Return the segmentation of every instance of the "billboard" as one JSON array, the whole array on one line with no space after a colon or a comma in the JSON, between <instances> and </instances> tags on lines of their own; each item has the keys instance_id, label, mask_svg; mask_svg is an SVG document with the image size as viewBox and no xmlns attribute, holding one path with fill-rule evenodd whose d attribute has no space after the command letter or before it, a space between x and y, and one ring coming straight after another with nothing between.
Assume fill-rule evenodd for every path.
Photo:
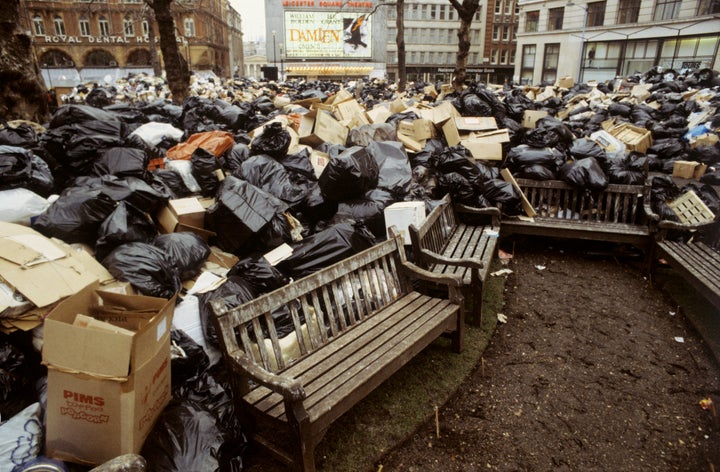
<instances>
[{"instance_id":1,"label":"billboard","mask_svg":"<svg viewBox=\"0 0 720 472\"><path fill-rule=\"evenodd\" d=\"M358 58L371 58L371 18L367 13L355 12L329 12L285 11L285 49L287 58L335 58L339 59Z\"/></svg>"}]
</instances>

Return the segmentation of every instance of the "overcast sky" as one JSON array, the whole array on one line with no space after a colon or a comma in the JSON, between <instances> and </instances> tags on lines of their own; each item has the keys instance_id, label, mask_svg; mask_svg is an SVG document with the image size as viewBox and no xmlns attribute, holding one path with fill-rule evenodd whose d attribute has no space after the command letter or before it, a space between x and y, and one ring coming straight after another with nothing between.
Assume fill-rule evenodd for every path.
<instances>
[{"instance_id":1,"label":"overcast sky","mask_svg":"<svg viewBox=\"0 0 720 472\"><path fill-rule=\"evenodd\" d=\"M233 7L241 14L242 20L242 27L245 41L254 41L265 37L265 21L264 0L229 0Z\"/></svg>"}]
</instances>

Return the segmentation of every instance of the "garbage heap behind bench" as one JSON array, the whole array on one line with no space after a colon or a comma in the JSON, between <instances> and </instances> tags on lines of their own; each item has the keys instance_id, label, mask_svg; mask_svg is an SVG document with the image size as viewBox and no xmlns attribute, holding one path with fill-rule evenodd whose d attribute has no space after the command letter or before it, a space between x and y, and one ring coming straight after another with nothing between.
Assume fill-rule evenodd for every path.
<instances>
[{"instance_id":1,"label":"garbage heap behind bench","mask_svg":"<svg viewBox=\"0 0 720 472\"><path fill-rule=\"evenodd\" d=\"M234 396L251 439L297 470L314 471L314 450L330 425L443 333L451 334L454 351L461 352L463 343L464 312L459 277L437 276L406 261L402 236L393 233L391 238L351 257L233 309L226 308L221 300L213 301L213 309L225 360L232 372ZM273 314L284 309L292 318L293 332L300 357L292 358L283 351L284 340L279 340ZM429 296L413 290L415 279L446 284L448 297Z\"/></svg>"}]
</instances>

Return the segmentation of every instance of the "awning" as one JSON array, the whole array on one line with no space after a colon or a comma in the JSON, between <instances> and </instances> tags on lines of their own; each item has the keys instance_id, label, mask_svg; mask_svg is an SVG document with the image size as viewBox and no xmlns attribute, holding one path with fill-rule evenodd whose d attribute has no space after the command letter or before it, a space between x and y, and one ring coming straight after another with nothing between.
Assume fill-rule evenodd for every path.
<instances>
[{"instance_id":1,"label":"awning","mask_svg":"<svg viewBox=\"0 0 720 472\"><path fill-rule=\"evenodd\" d=\"M371 66L347 66L327 65L325 66L289 66L287 69L287 74L294 75L323 76L368 76L375 68Z\"/></svg>"}]
</instances>

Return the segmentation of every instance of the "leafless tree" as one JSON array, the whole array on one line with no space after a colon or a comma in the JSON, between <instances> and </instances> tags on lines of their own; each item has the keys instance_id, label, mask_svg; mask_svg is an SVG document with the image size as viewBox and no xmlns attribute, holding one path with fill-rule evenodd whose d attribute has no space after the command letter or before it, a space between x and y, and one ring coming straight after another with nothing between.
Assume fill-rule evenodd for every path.
<instances>
[{"instance_id":1,"label":"leafless tree","mask_svg":"<svg viewBox=\"0 0 720 472\"><path fill-rule=\"evenodd\" d=\"M449 0L450 4L455 8L460 18L460 27L458 31L458 50L455 71L455 76L453 80L453 85L455 89L459 91L463 88L466 78L467 60L471 44L470 41L470 28L473 18L479 7L479 0L462 0L462 4L457 0Z\"/></svg>"},{"instance_id":2,"label":"leafless tree","mask_svg":"<svg viewBox=\"0 0 720 472\"><path fill-rule=\"evenodd\" d=\"M176 37L174 20L171 11L171 5L174 0L145 0L147 4L152 10L158 26L158 31L160 38L160 47L162 54L168 85L172 94L172 101L177 104L182 104L189 94L189 89L190 75L187 63L178 50Z\"/></svg>"}]
</instances>

